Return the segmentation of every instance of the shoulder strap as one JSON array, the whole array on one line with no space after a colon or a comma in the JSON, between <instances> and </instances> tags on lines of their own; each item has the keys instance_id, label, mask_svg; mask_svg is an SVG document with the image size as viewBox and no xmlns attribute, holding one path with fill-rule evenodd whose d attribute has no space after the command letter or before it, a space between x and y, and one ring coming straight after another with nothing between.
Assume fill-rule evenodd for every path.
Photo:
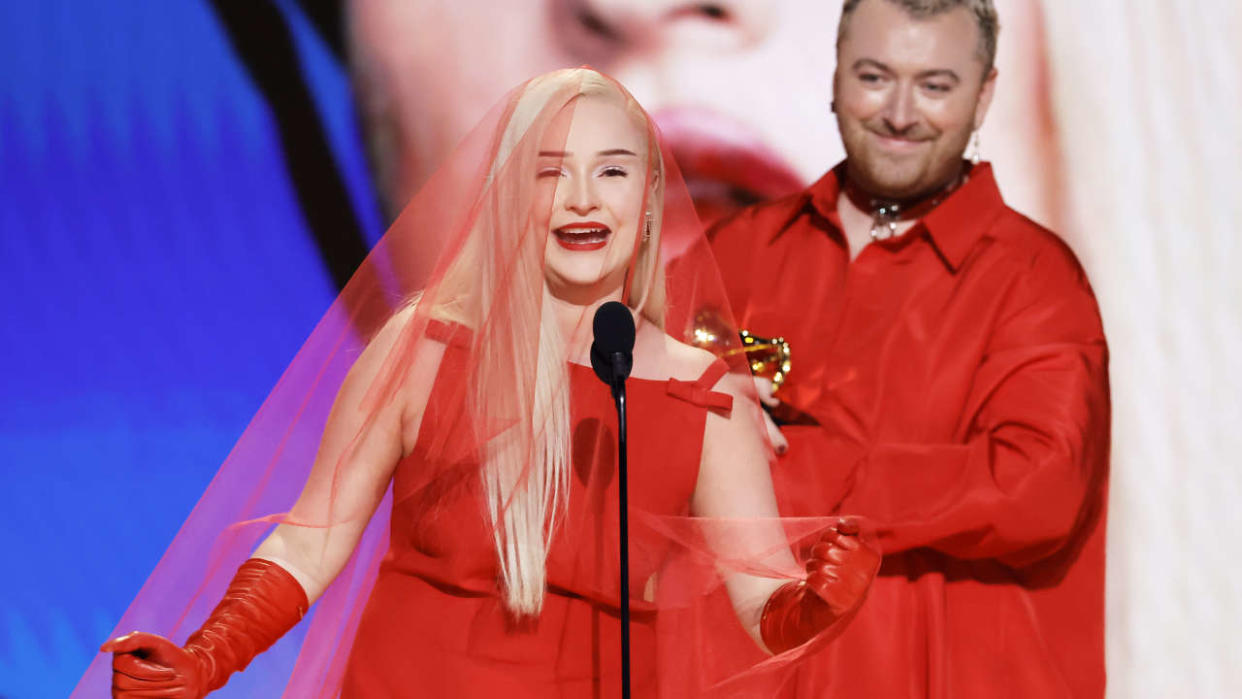
<instances>
[{"instance_id":1,"label":"shoulder strap","mask_svg":"<svg viewBox=\"0 0 1242 699\"><path fill-rule=\"evenodd\" d=\"M428 318L425 333L428 338L447 345L461 348L469 346L472 332L469 328L459 323L433 318Z\"/></svg>"},{"instance_id":2,"label":"shoulder strap","mask_svg":"<svg viewBox=\"0 0 1242 699\"><path fill-rule=\"evenodd\" d=\"M728 366L722 359L716 359L712 364L708 366L700 377L694 381L684 381L674 378L669 379L667 387L668 394L672 396L701 407L725 413L730 412L732 408L733 398L729 393L710 390L728 371Z\"/></svg>"}]
</instances>

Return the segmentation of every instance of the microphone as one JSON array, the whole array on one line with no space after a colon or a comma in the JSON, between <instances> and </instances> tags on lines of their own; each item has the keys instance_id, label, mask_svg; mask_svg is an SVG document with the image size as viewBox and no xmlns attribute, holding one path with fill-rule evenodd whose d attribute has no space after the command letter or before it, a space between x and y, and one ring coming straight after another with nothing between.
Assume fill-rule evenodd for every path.
<instances>
[{"instance_id":1,"label":"microphone","mask_svg":"<svg viewBox=\"0 0 1242 699\"><path fill-rule=\"evenodd\" d=\"M592 368L600 380L612 387L614 398L623 390L624 382L632 370L632 351L635 343L636 329L630 310L622 303L615 301L610 301L603 304L597 309L593 321L594 340L590 352Z\"/></svg>"},{"instance_id":2,"label":"microphone","mask_svg":"<svg viewBox=\"0 0 1242 699\"><path fill-rule=\"evenodd\" d=\"M632 370L636 330L632 314L623 303L611 301L601 305L596 311L593 321L594 340L590 352L591 365L596 375L611 388L618 417L618 462L617 475L619 495L619 565L620 571L622 698L631 699L630 663L630 603L629 580L627 430L625 381Z\"/></svg>"}]
</instances>

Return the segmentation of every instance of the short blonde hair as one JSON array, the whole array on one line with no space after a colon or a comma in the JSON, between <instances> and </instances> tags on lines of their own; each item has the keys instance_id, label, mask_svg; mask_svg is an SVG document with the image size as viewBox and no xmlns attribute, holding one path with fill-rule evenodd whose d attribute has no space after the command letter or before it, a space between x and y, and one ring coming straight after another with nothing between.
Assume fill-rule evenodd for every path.
<instances>
[{"instance_id":1,"label":"short blonde hair","mask_svg":"<svg viewBox=\"0 0 1242 699\"><path fill-rule=\"evenodd\" d=\"M998 15L992 0L883 0L899 7L912 17L921 19L932 17L961 8L968 9L974 18L980 34L977 53L985 68L985 77L994 65L998 41L999 25ZM846 33L850 18L862 0L845 0L838 28L837 44L838 48Z\"/></svg>"}]
</instances>

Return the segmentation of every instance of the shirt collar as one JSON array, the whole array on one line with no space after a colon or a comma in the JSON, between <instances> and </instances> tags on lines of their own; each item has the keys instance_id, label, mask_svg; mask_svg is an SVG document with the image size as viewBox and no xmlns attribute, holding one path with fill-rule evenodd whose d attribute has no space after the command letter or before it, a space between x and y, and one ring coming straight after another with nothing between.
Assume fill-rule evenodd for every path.
<instances>
[{"instance_id":1,"label":"shirt collar","mask_svg":"<svg viewBox=\"0 0 1242 699\"><path fill-rule=\"evenodd\" d=\"M967 180L921 220L921 224L951 271L956 271L974 245L988 229L996 217L1004 208L1004 203L996 183L991 164L984 162L972 166ZM837 203L845 170L844 160L809 188L809 203L830 221L839 221Z\"/></svg>"}]
</instances>

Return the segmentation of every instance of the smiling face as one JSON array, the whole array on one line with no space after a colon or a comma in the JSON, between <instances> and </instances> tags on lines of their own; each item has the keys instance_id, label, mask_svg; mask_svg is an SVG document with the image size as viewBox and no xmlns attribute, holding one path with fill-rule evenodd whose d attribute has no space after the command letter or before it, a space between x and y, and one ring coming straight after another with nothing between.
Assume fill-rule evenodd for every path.
<instances>
[{"instance_id":1,"label":"smiling face","mask_svg":"<svg viewBox=\"0 0 1242 699\"><path fill-rule=\"evenodd\" d=\"M561 117L569 122L550 128L541 147L536 174L539 184L541 209L546 210L546 221L538 217L549 236L545 248L545 276L549 289L557 297L585 304L619 293L645 223L644 205L649 191L648 177L647 134L640 117L626 108L620 97L590 95L577 98Z\"/></svg>"},{"instance_id":2,"label":"smiling face","mask_svg":"<svg viewBox=\"0 0 1242 699\"><path fill-rule=\"evenodd\" d=\"M858 6L839 45L838 66L834 80L834 95L839 127L847 155L848 176L860 187L876 197L901 200L922 196L945 186L960 172L961 158L973 131L981 125L991 99L996 71L987 72L977 53L980 32L970 12L963 7L918 20L893 3L880 0L866 0Z\"/></svg>"}]
</instances>

